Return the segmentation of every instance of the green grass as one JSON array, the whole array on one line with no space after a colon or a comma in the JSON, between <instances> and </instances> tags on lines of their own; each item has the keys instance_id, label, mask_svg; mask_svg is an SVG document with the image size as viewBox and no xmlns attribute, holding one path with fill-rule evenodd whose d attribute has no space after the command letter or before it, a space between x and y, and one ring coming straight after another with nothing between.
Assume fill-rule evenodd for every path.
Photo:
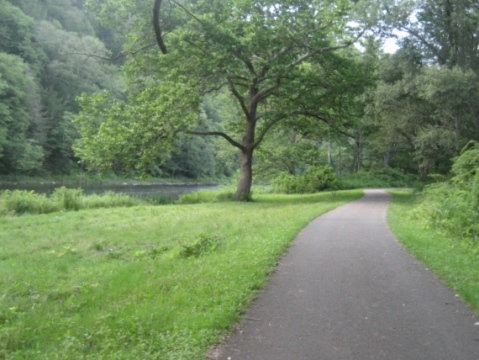
<instances>
[{"instance_id":1,"label":"green grass","mask_svg":"<svg viewBox=\"0 0 479 360\"><path fill-rule=\"evenodd\" d=\"M35 193L34 191L18 190L9 191L11 190L0 191L0 216L5 215L40 214L44 214L62 211L75 211L83 209L105 208L118 207L129 207L138 205L149 202L155 204L168 201L173 202L172 198L167 196L162 198L157 196L149 199L143 199L109 191L101 194L84 195L82 189L68 189L65 187L56 188L51 196Z\"/></svg>"},{"instance_id":2,"label":"green grass","mask_svg":"<svg viewBox=\"0 0 479 360\"><path fill-rule=\"evenodd\" d=\"M415 196L412 192L404 191L393 191L393 201L388 212L388 221L391 229L407 250L411 253L428 268L434 272L449 286L454 289L479 315L479 247L471 247L469 242L464 242L459 239L453 238L431 228L427 228L413 213L417 205Z\"/></svg>"},{"instance_id":3,"label":"green grass","mask_svg":"<svg viewBox=\"0 0 479 360\"><path fill-rule=\"evenodd\" d=\"M229 331L249 302L262 287L278 258L301 228L318 215L360 196L360 190L309 195L257 195L254 202L245 203L235 202L157 206L142 205L128 208L94 209L53 213L49 214L0 217L0 359L202 359L209 346L219 340L224 332Z\"/></svg>"},{"instance_id":4,"label":"green grass","mask_svg":"<svg viewBox=\"0 0 479 360\"><path fill-rule=\"evenodd\" d=\"M368 172L364 171L344 175L340 177L337 184L340 189L353 189L376 188L399 188L412 187L419 188L421 185L417 176L409 174L405 174L398 170L390 168L381 170Z\"/></svg>"}]
</instances>

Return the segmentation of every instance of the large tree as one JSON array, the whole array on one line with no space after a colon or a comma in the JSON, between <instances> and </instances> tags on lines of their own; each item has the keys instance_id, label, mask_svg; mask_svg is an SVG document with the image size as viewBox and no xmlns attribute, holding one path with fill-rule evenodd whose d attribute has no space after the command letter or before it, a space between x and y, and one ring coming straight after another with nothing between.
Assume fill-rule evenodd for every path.
<instances>
[{"instance_id":1,"label":"large tree","mask_svg":"<svg viewBox=\"0 0 479 360\"><path fill-rule=\"evenodd\" d=\"M102 115L107 121L100 126L97 134L79 146L80 155L92 154L85 159L98 163L98 154L91 149L105 149L100 143L107 133L123 134L122 139L130 138L128 155L133 152L143 157L139 163L145 165L155 156L146 147L149 143L155 151L159 150L158 142L165 141L182 130L199 135L220 136L240 150L240 177L236 194L239 199L249 199L252 181L253 153L271 128L284 119L305 116L329 123L335 121L320 101L323 94L328 91L326 78L338 70L334 67L335 51L349 46L358 38L363 30L352 19L353 4L349 1L309 0L276 1L272 0L195 0L188 1L172 0L164 3L159 12L161 1L155 1L154 14L155 34L142 20L135 25L135 21L148 16L143 11L151 12L151 7L146 7L144 2L123 1L115 13L116 20L127 9L131 17L130 43L129 50L140 49L124 68L129 76L130 109L135 108L136 119ZM206 94L224 90L228 90L241 114L234 126L236 132L230 133L219 131L199 131L195 129L195 120L202 97ZM99 114L85 107L79 122L84 124ZM132 139L138 139L142 148L132 149ZM162 52L149 46L156 38ZM106 3L104 9L110 9L103 14L111 14L111 4ZM116 148L124 153L124 148Z\"/></svg>"}]
</instances>

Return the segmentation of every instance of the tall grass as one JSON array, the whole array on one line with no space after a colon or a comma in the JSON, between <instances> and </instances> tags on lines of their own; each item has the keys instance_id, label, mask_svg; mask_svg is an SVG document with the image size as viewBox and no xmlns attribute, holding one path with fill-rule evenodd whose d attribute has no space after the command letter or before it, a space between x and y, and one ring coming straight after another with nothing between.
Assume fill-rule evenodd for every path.
<instances>
[{"instance_id":1,"label":"tall grass","mask_svg":"<svg viewBox=\"0 0 479 360\"><path fill-rule=\"evenodd\" d=\"M189 360L202 359L209 345L220 339L222 333L229 330L255 294L264 284L268 274L298 231L317 215L362 195L359 191L290 196L265 194L255 196L255 201L250 203L230 202L160 206L141 205L128 208L93 209L38 215L9 216L0 218L0 359L185 359Z\"/></svg>"},{"instance_id":2,"label":"tall grass","mask_svg":"<svg viewBox=\"0 0 479 360\"><path fill-rule=\"evenodd\" d=\"M95 194L91 195L84 195L82 189L69 189L65 187L56 188L51 196L36 193L32 191L18 190L7 190L0 193L0 215L42 214L63 211L76 211L82 209L107 208L118 207L122 206L127 207L136 206L146 202L168 203L174 201L169 197L163 200L154 198L142 200L142 199L122 194L111 192L106 192L100 195Z\"/></svg>"}]
</instances>

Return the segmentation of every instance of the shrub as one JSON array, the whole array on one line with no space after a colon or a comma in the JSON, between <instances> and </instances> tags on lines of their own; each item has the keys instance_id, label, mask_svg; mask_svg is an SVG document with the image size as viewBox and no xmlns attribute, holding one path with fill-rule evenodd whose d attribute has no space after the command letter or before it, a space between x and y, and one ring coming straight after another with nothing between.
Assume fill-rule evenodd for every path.
<instances>
[{"instance_id":1,"label":"shrub","mask_svg":"<svg viewBox=\"0 0 479 360\"><path fill-rule=\"evenodd\" d=\"M332 190L337 188L337 177L332 167L328 165L323 166L317 166L311 167L306 170L302 176L302 188L302 192L307 193L311 193L318 192L326 190Z\"/></svg>"},{"instance_id":2,"label":"shrub","mask_svg":"<svg viewBox=\"0 0 479 360\"><path fill-rule=\"evenodd\" d=\"M300 176L296 176L284 173L281 174L271 181L271 185L275 192L290 194L307 193L313 193L328 190L332 190L337 188L337 178L331 166L327 165L323 166L314 166L309 168Z\"/></svg>"},{"instance_id":3,"label":"shrub","mask_svg":"<svg viewBox=\"0 0 479 360\"><path fill-rule=\"evenodd\" d=\"M423 220L428 226L436 228L450 235L464 240L470 245L475 245L479 244L479 150L476 144L470 144L466 150L458 157L454 160L454 164L452 170L454 174L451 180L427 186L422 195L422 200L415 212L415 216Z\"/></svg>"}]
</instances>

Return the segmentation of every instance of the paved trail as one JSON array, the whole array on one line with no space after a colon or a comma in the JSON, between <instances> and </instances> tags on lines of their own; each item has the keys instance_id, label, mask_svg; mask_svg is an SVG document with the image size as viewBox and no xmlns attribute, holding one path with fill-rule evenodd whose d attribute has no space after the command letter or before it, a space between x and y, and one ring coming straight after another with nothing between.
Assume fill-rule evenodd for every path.
<instances>
[{"instance_id":1,"label":"paved trail","mask_svg":"<svg viewBox=\"0 0 479 360\"><path fill-rule=\"evenodd\" d=\"M246 360L349 360L377 359L382 360L479 360L479 326L474 324L479 321L468 307L448 288L404 251L388 228L385 215L390 196L381 190L369 190L364 197L317 218L298 235L267 286L253 303L238 330L222 348L217 359Z\"/></svg>"}]
</instances>

